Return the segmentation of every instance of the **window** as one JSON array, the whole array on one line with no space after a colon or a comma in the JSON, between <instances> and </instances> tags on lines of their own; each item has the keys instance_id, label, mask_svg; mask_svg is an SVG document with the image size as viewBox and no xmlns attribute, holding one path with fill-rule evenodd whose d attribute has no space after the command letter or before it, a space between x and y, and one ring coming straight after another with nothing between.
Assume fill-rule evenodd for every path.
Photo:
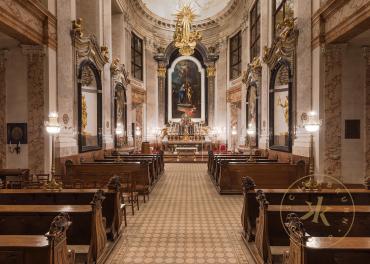
<instances>
[{"instance_id":1,"label":"window","mask_svg":"<svg viewBox=\"0 0 370 264\"><path fill-rule=\"evenodd\" d=\"M274 5L275 3L274 14L274 36L276 36L280 33L278 27L285 19L285 18L292 17L293 17L294 14L292 13L294 12L293 7L293 0L275 0Z\"/></svg>"},{"instance_id":2,"label":"window","mask_svg":"<svg viewBox=\"0 0 370 264\"><path fill-rule=\"evenodd\" d=\"M236 78L240 76L241 74L241 58L242 54L241 45L241 32L240 32L230 39L230 78L231 80Z\"/></svg>"},{"instance_id":3,"label":"window","mask_svg":"<svg viewBox=\"0 0 370 264\"><path fill-rule=\"evenodd\" d=\"M252 62L255 57L259 57L260 53L260 0L257 0L251 10L251 14L250 15L251 19L250 24L251 24L250 31L250 59Z\"/></svg>"},{"instance_id":4,"label":"window","mask_svg":"<svg viewBox=\"0 0 370 264\"><path fill-rule=\"evenodd\" d=\"M132 34L131 49L131 73L134 78L143 81L143 40L134 34Z\"/></svg>"}]
</instances>

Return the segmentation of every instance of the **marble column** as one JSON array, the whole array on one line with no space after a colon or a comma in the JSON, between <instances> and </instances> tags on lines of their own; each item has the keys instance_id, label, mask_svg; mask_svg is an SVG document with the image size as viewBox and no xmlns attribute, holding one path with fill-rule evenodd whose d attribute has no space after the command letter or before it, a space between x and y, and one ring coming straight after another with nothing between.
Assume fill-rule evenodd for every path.
<instances>
[{"instance_id":1,"label":"marble column","mask_svg":"<svg viewBox=\"0 0 370 264\"><path fill-rule=\"evenodd\" d=\"M165 87L166 75L167 71L166 66L160 64L158 67L157 71L158 77L158 126L160 127L164 127L165 125Z\"/></svg>"},{"instance_id":2,"label":"marble column","mask_svg":"<svg viewBox=\"0 0 370 264\"><path fill-rule=\"evenodd\" d=\"M63 10L63 12L58 12L57 35L58 46L57 59L58 63L57 80L58 85L57 90L57 99L58 111L60 118L62 121L62 128L61 132L56 140L56 157L61 157L74 155L78 154L77 135L77 110L75 104L77 93L75 89L75 75L73 57L73 49L70 34L72 26L72 21L76 19L76 0L57 0L57 10Z\"/></svg>"},{"instance_id":3,"label":"marble column","mask_svg":"<svg viewBox=\"0 0 370 264\"><path fill-rule=\"evenodd\" d=\"M207 68L208 88L208 126L213 127L214 127L215 104L215 83L216 69L214 65L208 65Z\"/></svg>"},{"instance_id":4,"label":"marble column","mask_svg":"<svg viewBox=\"0 0 370 264\"><path fill-rule=\"evenodd\" d=\"M45 117L44 111L45 103L44 84L45 86L44 71L44 62L45 52L43 46L34 46L24 45L22 48L23 54L27 56L27 84L28 106L27 104L28 112L28 149L29 169L33 172L44 172L45 164L45 143L44 139L45 135L44 123Z\"/></svg>"},{"instance_id":5,"label":"marble column","mask_svg":"<svg viewBox=\"0 0 370 264\"><path fill-rule=\"evenodd\" d=\"M6 122L6 84L5 77L6 69L5 65L6 61L6 54L7 50L0 50L0 168L5 168L6 166L6 140L7 134L6 136L7 131Z\"/></svg>"},{"instance_id":6,"label":"marble column","mask_svg":"<svg viewBox=\"0 0 370 264\"><path fill-rule=\"evenodd\" d=\"M104 65L104 68L102 73L103 95L103 144L105 149L112 149L114 144L112 133L112 97L113 97L111 85L111 73L110 69L111 63L112 58L110 58L110 62ZM112 23L111 0L103 0L102 12L103 18L100 24L101 29L103 32L103 39L102 46L106 46L110 52L112 49Z\"/></svg>"},{"instance_id":7,"label":"marble column","mask_svg":"<svg viewBox=\"0 0 370 264\"><path fill-rule=\"evenodd\" d=\"M324 174L341 179L341 149L342 127L342 105L341 101L342 79L342 48L339 46L328 46L325 51L325 74L324 97L324 125L323 130L325 134L324 137Z\"/></svg>"},{"instance_id":8,"label":"marble column","mask_svg":"<svg viewBox=\"0 0 370 264\"><path fill-rule=\"evenodd\" d=\"M269 98L269 86L270 70L266 63L262 63L262 73L260 95L260 116L259 114L260 123L259 148L264 149L269 149L269 142L268 144L269 137L269 104L268 106ZM272 43L272 38L271 40L272 33L272 29L270 19L272 17L271 14L270 1L261 1L261 31L260 46L261 48L260 55L262 55L263 49L264 46L270 47Z\"/></svg>"}]
</instances>

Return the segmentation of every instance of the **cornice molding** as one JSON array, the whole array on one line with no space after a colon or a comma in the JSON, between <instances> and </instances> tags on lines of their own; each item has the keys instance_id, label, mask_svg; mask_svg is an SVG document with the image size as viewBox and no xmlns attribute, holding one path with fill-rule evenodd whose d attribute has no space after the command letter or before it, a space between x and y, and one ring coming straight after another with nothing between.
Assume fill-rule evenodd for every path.
<instances>
[{"instance_id":1,"label":"cornice molding","mask_svg":"<svg viewBox=\"0 0 370 264\"><path fill-rule=\"evenodd\" d=\"M46 45L54 49L57 49L57 34L56 30L57 21L56 17L43 6L40 1L24 0L2 0L0 3L0 20L4 26L2 29L11 36L20 40L25 43L35 43L39 45Z\"/></svg>"},{"instance_id":2,"label":"cornice molding","mask_svg":"<svg viewBox=\"0 0 370 264\"><path fill-rule=\"evenodd\" d=\"M323 44L328 44L336 42L344 42L364 30L368 28L370 21L370 2L366 0L330 0L325 4L313 15L311 23L312 25L312 49L313 49Z\"/></svg>"}]
</instances>

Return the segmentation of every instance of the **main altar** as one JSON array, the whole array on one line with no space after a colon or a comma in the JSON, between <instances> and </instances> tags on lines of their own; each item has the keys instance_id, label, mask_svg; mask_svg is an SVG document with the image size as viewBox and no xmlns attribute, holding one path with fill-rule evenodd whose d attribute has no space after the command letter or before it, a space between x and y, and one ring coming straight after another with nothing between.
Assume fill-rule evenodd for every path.
<instances>
[{"instance_id":1,"label":"main altar","mask_svg":"<svg viewBox=\"0 0 370 264\"><path fill-rule=\"evenodd\" d=\"M210 128L201 121L199 122L193 121L191 117L185 112L179 122L170 121L166 127L162 129L161 138L162 144L165 151L171 152L175 154L180 151L186 151L198 153L209 150L212 142L209 134Z\"/></svg>"}]
</instances>

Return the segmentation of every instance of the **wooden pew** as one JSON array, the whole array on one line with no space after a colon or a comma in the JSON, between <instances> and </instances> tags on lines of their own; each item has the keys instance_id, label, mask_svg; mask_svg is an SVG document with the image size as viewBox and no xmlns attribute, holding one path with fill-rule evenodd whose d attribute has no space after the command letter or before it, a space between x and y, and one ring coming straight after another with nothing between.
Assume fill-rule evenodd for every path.
<instances>
[{"instance_id":1,"label":"wooden pew","mask_svg":"<svg viewBox=\"0 0 370 264\"><path fill-rule=\"evenodd\" d=\"M153 162L155 170L158 175L158 177L163 173L164 169L164 168L161 162L161 158L157 155L134 155L136 156L130 155L124 155L122 156L105 156L104 159L107 160L115 160L132 161L136 161L147 160Z\"/></svg>"},{"instance_id":2,"label":"wooden pew","mask_svg":"<svg viewBox=\"0 0 370 264\"><path fill-rule=\"evenodd\" d=\"M111 155L107 155L105 156L106 158L117 157L130 157L134 158L137 157L153 157L157 160L158 160L161 170L162 173L164 170L164 155L163 151L160 151L160 153L146 154L128 154L116 152L112 152Z\"/></svg>"},{"instance_id":3,"label":"wooden pew","mask_svg":"<svg viewBox=\"0 0 370 264\"><path fill-rule=\"evenodd\" d=\"M316 202L318 196L323 197L323 204L333 204L331 205L340 204L344 205L352 204L352 198L355 205L370 205L370 191L363 189L347 189L351 193L351 197L348 196L348 193L331 189L322 189L319 191L306 191L295 189L260 189L265 195L270 205L280 205L284 198L284 204L290 204L294 205L305 204L306 201ZM256 224L255 220L258 216L259 209L259 205L257 201L257 193L261 191L255 189L256 185L254 181L249 177L243 177L242 181L243 183L243 191L244 197L242 215L243 237L245 241L254 241ZM337 196L343 193L342 197L346 200L339 200ZM293 195L295 199L287 199L289 195Z\"/></svg>"},{"instance_id":4,"label":"wooden pew","mask_svg":"<svg viewBox=\"0 0 370 264\"><path fill-rule=\"evenodd\" d=\"M99 159L95 159L94 163L98 163L117 164L123 164L129 162L144 162L148 163L150 176L151 181L151 185L153 185L158 181L160 173L157 169L156 164L154 160L150 158L137 158L131 159L133 158L128 159L124 158L120 158L116 157L118 158L109 158ZM84 162L80 164L87 164L92 162Z\"/></svg>"},{"instance_id":5,"label":"wooden pew","mask_svg":"<svg viewBox=\"0 0 370 264\"><path fill-rule=\"evenodd\" d=\"M7 178L11 177L18 180L21 182L28 181L30 177L30 170L28 169L0 169L0 180L2 184L1 184L5 189L7 186Z\"/></svg>"},{"instance_id":6,"label":"wooden pew","mask_svg":"<svg viewBox=\"0 0 370 264\"><path fill-rule=\"evenodd\" d=\"M278 163L278 160L271 160L263 157L257 156L255 158L254 156L251 162L250 157L240 157L236 158L232 157L228 158L218 158L214 164L214 167L212 175L212 179L214 183L218 184L219 178L221 171L221 167L227 165L225 164L234 163Z\"/></svg>"},{"instance_id":7,"label":"wooden pew","mask_svg":"<svg viewBox=\"0 0 370 264\"><path fill-rule=\"evenodd\" d=\"M355 264L359 264L368 263L370 258L370 237L325 237L311 236L307 234L304 226L297 215L291 214L288 219L288 222L285 224L289 232L289 250L284 253L283 264L315 264L319 263L332 264L344 264L348 263Z\"/></svg>"},{"instance_id":8,"label":"wooden pew","mask_svg":"<svg viewBox=\"0 0 370 264\"><path fill-rule=\"evenodd\" d=\"M45 235L0 235L0 263L5 264L63 264L74 264L74 251L68 251L67 246L67 231L71 223L68 214L62 213L55 217L51 223L49 230Z\"/></svg>"},{"instance_id":9,"label":"wooden pew","mask_svg":"<svg viewBox=\"0 0 370 264\"><path fill-rule=\"evenodd\" d=\"M0 191L0 205L69 205L89 205L98 189L65 189L53 191L42 189L5 189ZM103 189L105 198L102 204L102 212L106 222L106 230L110 239L115 240L119 238L121 234L121 230L123 215L122 216L123 205L121 205L120 188L120 181L114 177L112 177L106 189Z\"/></svg>"},{"instance_id":10,"label":"wooden pew","mask_svg":"<svg viewBox=\"0 0 370 264\"><path fill-rule=\"evenodd\" d=\"M280 163L268 163L231 163L221 164L221 170L217 187L220 194L242 194L242 177L248 176L253 179L258 188L287 188L295 181L304 176L305 172L304 164L300 163L296 164Z\"/></svg>"},{"instance_id":11,"label":"wooden pew","mask_svg":"<svg viewBox=\"0 0 370 264\"><path fill-rule=\"evenodd\" d=\"M86 183L97 183L102 186L106 186L112 176L117 176L125 174L130 173L136 181L137 190L141 195L145 196L149 196L151 189L151 181L149 171L148 164L144 162L134 162L116 163L112 164L108 163L96 163L92 162L78 165L70 164L66 164L66 175L63 181L66 182L72 182L77 180Z\"/></svg>"},{"instance_id":12,"label":"wooden pew","mask_svg":"<svg viewBox=\"0 0 370 264\"><path fill-rule=\"evenodd\" d=\"M37 235L44 234L47 229L49 224L55 216L62 212L69 214L73 223L68 232L67 243L70 247L75 249L77 254L84 255L86 263L103 263L108 256L112 246L108 247L107 242L107 235L105 229L105 225L102 214L102 203L104 199L103 191L98 191L95 195L90 205L0 205L0 235Z\"/></svg>"},{"instance_id":13,"label":"wooden pew","mask_svg":"<svg viewBox=\"0 0 370 264\"><path fill-rule=\"evenodd\" d=\"M274 259L281 260L289 244L289 237L283 223L292 212L300 217L306 216L309 211L311 213L309 205L269 205L269 204L263 192L259 192L257 196L259 203L259 215L256 221L256 234L255 243L248 243L248 246L258 263L273 263ZM370 237L370 230L365 223L369 223L370 219L370 209L368 205L350 206L352 205L330 205L322 207L327 224L321 217L318 221L314 221L313 216L305 219L304 224L308 233L312 236L320 236L334 234L340 234L341 236L364 237ZM343 219L347 219L346 226L342 223ZM341 227L341 233L338 233L338 227ZM348 228L348 233L345 232L344 228ZM356 217L353 219L354 211Z\"/></svg>"}]
</instances>

